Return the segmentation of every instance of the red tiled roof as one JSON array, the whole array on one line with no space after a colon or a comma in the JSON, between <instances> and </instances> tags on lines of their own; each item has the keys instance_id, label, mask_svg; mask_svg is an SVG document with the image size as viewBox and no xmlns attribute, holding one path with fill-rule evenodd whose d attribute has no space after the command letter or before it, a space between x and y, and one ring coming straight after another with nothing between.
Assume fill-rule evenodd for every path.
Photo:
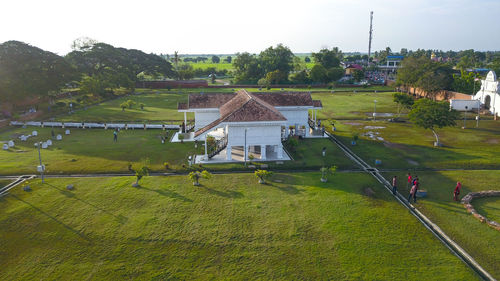
<instances>
[{"instance_id":1,"label":"red tiled roof","mask_svg":"<svg viewBox=\"0 0 500 281\"><path fill-rule=\"evenodd\" d=\"M201 108L219 108L233 98L236 95L233 93L206 93L202 94L190 94L188 101L188 109Z\"/></svg>"},{"instance_id":2,"label":"red tiled roof","mask_svg":"<svg viewBox=\"0 0 500 281\"><path fill-rule=\"evenodd\" d=\"M282 114L271 105L257 97L248 93L246 90L239 90L233 98L222 106L221 105L220 111L221 117L206 126L195 132L195 136L198 136L211 129L223 122L242 122L265 121L285 121L286 119Z\"/></svg>"},{"instance_id":3,"label":"red tiled roof","mask_svg":"<svg viewBox=\"0 0 500 281\"><path fill-rule=\"evenodd\" d=\"M322 104L321 100L313 100L312 103L313 101L313 106L316 108L322 108Z\"/></svg>"},{"instance_id":4,"label":"red tiled roof","mask_svg":"<svg viewBox=\"0 0 500 281\"><path fill-rule=\"evenodd\" d=\"M250 95L256 97L273 106L313 106L313 102L310 94L306 92L299 92L297 93L250 93ZM219 108L231 100L237 94L233 93L206 93L204 94L190 94L189 96L188 109L213 108Z\"/></svg>"}]
</instances>

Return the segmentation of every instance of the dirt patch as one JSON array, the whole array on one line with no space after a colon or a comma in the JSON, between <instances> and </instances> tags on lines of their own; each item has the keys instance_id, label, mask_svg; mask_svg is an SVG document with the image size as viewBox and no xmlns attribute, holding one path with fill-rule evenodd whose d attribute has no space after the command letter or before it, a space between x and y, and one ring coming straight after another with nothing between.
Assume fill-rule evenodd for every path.
<instances>
[{"instance_id":1,"label":"dirt patch","mask_svg":"<svg viewBox=\"0 0 500 281\"><path fill-rule=\"evenodd\" d=\"M500 140L498 139L490 139L486 141L486 143L491 144L499 144L500 142Z\"/></svg>"},{"instance_id":2,"label":"dirt patch","mask_svg":"<svg viewBox=\"0 0 500 281\"><path fill-rule=\"evenodd\" d=\"M375 196L375 192L369 187L368 187L363 190L363 194L369 197L373 197Z\"/></svg>"}]
</instances>

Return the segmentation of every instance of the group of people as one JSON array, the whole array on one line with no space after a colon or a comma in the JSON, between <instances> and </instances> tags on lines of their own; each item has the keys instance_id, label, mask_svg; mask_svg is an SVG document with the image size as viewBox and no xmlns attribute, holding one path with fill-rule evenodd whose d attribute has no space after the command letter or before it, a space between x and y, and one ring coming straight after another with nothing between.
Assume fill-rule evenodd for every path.
<instances>
[{"instance_id":1,"label":"group of people","mask_svg":"<svg viewBox=\"0 0 500 281\"><path fill-rule=\"evenodd\" d=\"M408 202L411 202L412 197L415 204L417 200L417 191L419 190L420 184L418 176L416 174L414 177L410 174L412 173L407 173L407 189L409 188L410 190L408 198ZM462 186L461 182L459 180L453 192L453 200L455 201L459 201L459 196ZM397 191L397 176L393 176L392 183L392 191L393 195L396 195Z\"/></svg>"}]
</instances>

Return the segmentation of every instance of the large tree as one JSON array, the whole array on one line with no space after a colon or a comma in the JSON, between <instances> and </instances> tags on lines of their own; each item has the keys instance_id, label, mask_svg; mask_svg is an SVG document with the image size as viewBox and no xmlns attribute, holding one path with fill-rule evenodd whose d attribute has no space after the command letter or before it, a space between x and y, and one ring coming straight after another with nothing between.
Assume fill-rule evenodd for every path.
<instances>
[{"instance_id":1,"label":"large tree","mask_svg":"<svg viewBox=\"0 0 500 281\"><path fill-rule=\"evenodd\" d=\"M259 55L259 62L265 74L269 73L279 71L280 75L278 76L283 78L283 80L277 81L278 83L287 82L288 74L293 70L294 66L294 55L289 48L279 43L276 47L270 47L263 51Z\"/></svg>"},{"instance_id":2,"label":"large tree","mask_svg":"<svg viewBox=\"0 0 500 281\"><path fill-rule=\"evenodd\" d=\"M439 138L436 132L436 128L441 128L449 126L453 126L456 124L455 120L459 117L459 113L454 110L450 110L450 104L446 101L437 102L429 99L424 98L416 101L413 106L408 116L411 122L412 122L416 125L425 129L430 129L434 135L436 139L435 145L438 146L440 145Z\"/></svg>"},{"instance_id":3,"label":"large tree","mask_svg":"<svg viewBox=\"0 0 500 281\"><path fill-rule=\"evenodd\" d=\"M264 73L259 63L259 59L254 55L253 55L246 52L242 53L237 53L236 57L233 61L233 66L235 70L235 81L237 84L244 83L255 84L259 79L263 77Z\"/></svg>"},{"instance_id":4,"label":"large tree","mask_svg":"<svg viewBox=\"0 0 500 281\"><path fill-rule=\"evenodd\" d=\"M56 91L69 82L76 78L76 71L61 57L55 54L27 44L17 41L8 41L0 44L0 98L4 101L17 101L29 97L41 96L48 95L51 91Z\"/></svg>"},{"instance_id":5,"label":"large tree","mask_svg":"<svg viewBox=\"0 0 500 281\"><path fill-rule=\"evenodd\" d=\"M147 54L139 50L120 48L116 48L108 44L102 43L96 43L91 46L83 49L79 49L71 52L66 55L66 60L76 67L82 74L101 80L106 80L102 82L111 88L116 88L120 87L133 88L135 82L139 80L138 75L142 73L148 75L170 77L174 77L174 71L171 64L162 57L154 54Z\"/></svg>"},{"instance_id":6,"label":"large tree","mask_svg":"<svg viewBox=\"0 0 500 281\"><path fill-rule=\"evenodd\" d=\"M317 53L312 53L315 62L322 65L325 69L328 69L334 67L338 67L342 58L342 52L336 47L331 50L327 49L322 49Z\"/></svg>"}]
</instances>

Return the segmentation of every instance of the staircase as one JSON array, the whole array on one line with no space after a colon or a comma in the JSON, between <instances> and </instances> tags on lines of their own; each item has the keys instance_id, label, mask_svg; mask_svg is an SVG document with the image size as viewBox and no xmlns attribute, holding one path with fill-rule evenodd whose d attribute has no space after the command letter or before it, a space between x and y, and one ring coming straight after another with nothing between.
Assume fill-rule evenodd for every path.
<instances>
[{"instance_id":1,"label":"staircase","mask_svg":"<svg viewBox=\"0 0 500 281\"><path fill-rule=\"evenodd\" d=\"M208 154L208 158L210 159L214 156L221 152L221 151L227 147L227 135L222 138L216 141L215 146L215 150Z\"/></svg>"}]
</instances>

